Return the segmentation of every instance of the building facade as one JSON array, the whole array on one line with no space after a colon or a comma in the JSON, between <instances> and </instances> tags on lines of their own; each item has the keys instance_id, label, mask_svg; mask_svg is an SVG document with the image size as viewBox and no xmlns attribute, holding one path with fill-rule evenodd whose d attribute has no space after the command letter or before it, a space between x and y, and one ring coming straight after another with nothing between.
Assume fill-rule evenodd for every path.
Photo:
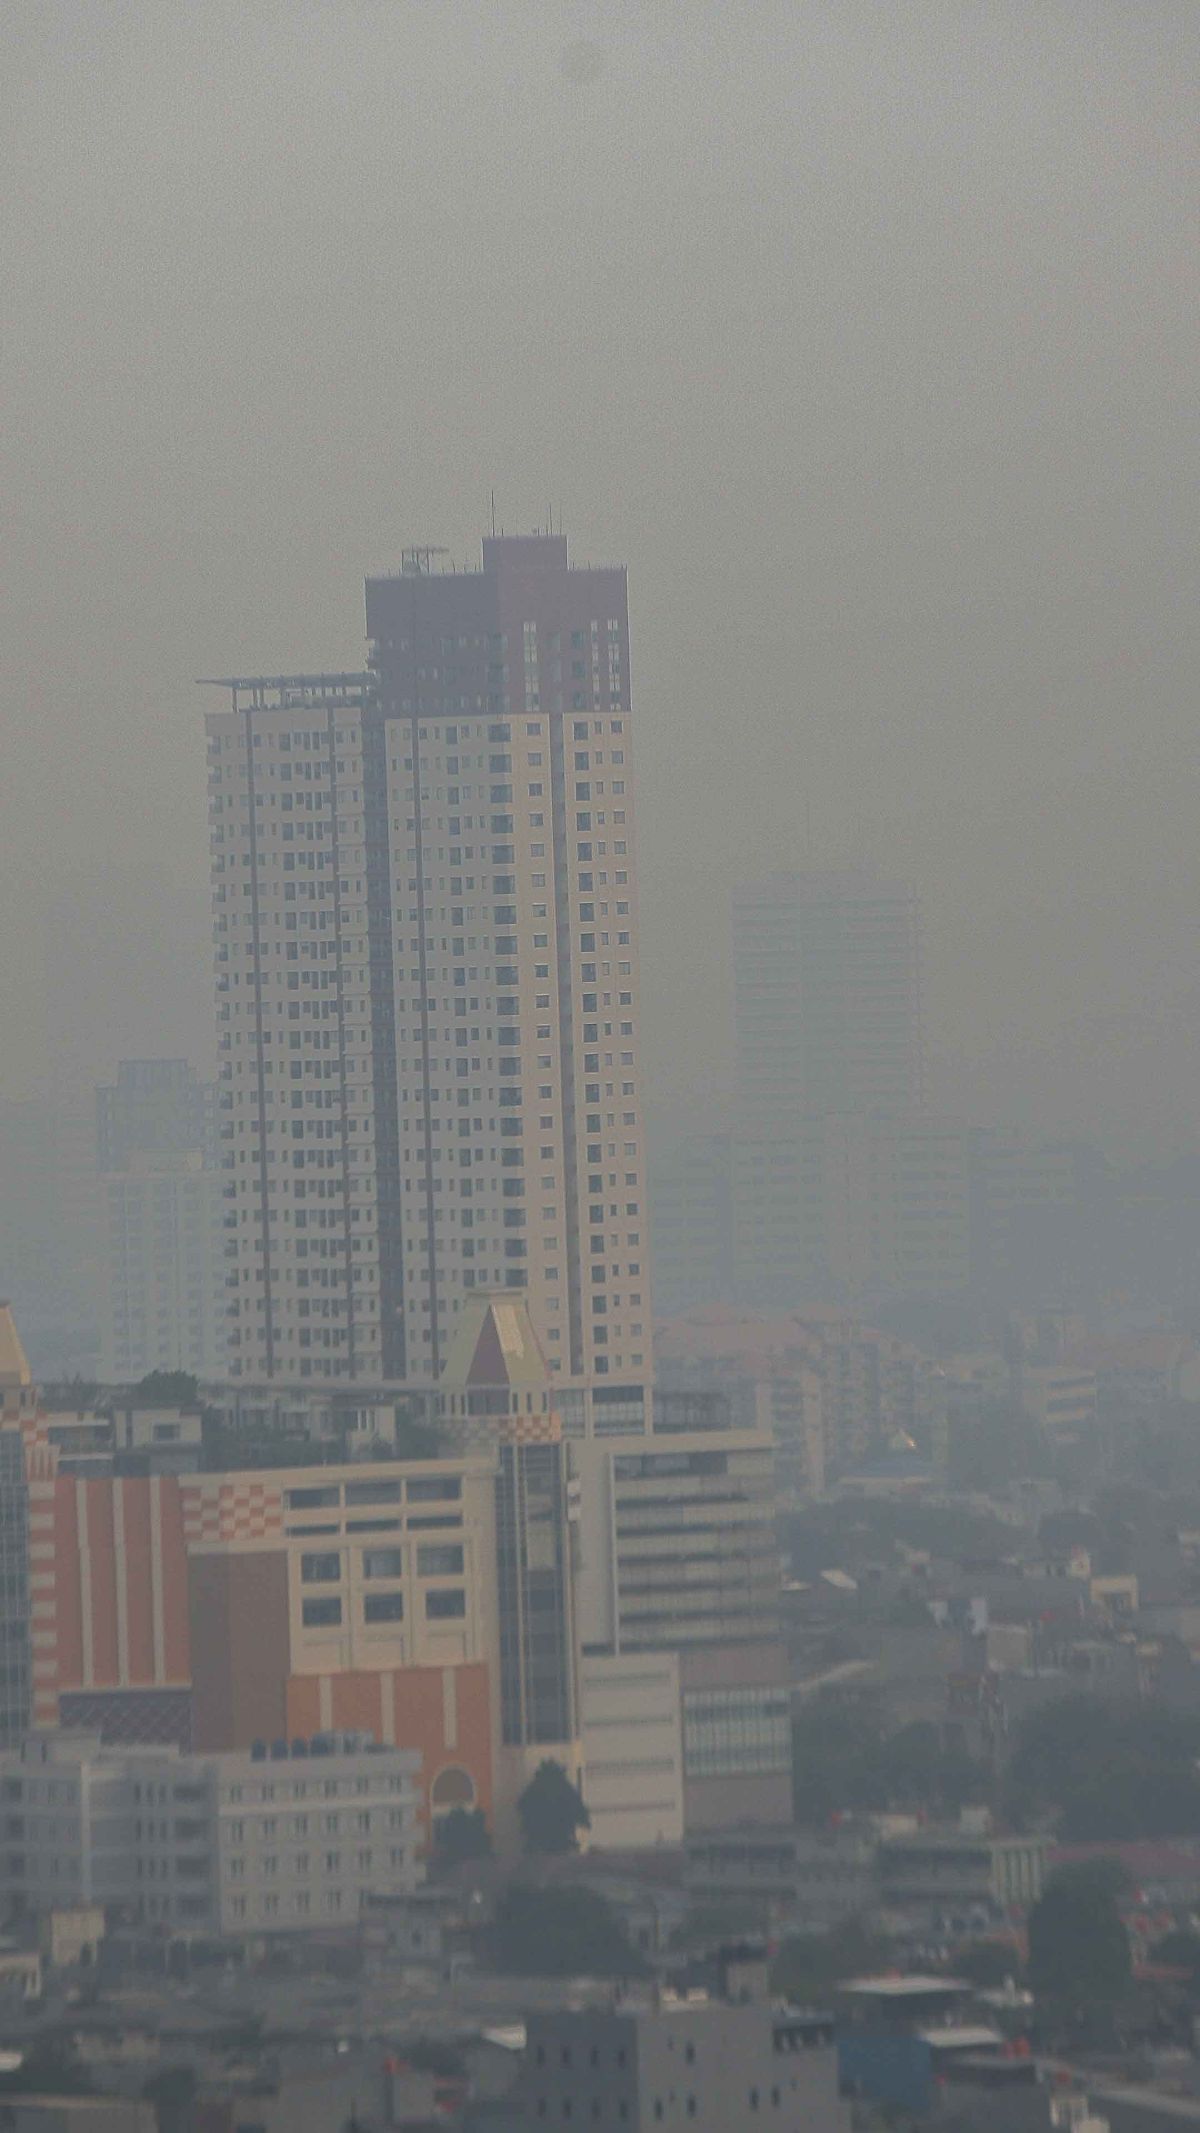
<instances>
[{"instance_id":1,"label":"building facade","mask_svg":"<svg viewBox=\"0 0 1200 2133\"><path fill-rule=\"evenodd\" d=\"M733 1217L736 1291L741 1300L761 1308L791 1307L811 1296L841 1292L844 1277L831 1258L829 1193L835 1186L824 1121L835 1117L892 1118L918 1113L923 1099L920 911L910 886L864 872L780 873L735 891L733 910L734 1005L737 1064L737 1118L733 1147Z\"/></svg>"},{"instance_id":2,"label":"building facade","mask_svg":"<svg viewBox=\"0 0 1200 2133\"><path fill-rule=\"evenodd\" d=\"M200 1154L206 1166L215 1163L218 1148L217 1083L199 1076L185 1059L168 1058L119 1061L116 1082L95 1087L97 1166L101 1173L124 1170L136 1154Z\"/></svg>"},{"instance_id":3,"label":"building facade","mask_svg":"<svg viewBox=\"0 0 1200 2133\"><path fill-rule=\"evenodd\" d=\"M227 1358L222 1218L223 1208L221 1176L195 1151L185 1154L133 1154L125 1168L101 1177L104 1275L100 1370L106 1384L132 1384L153 1371L178 1372L209 1379L223 1375Z\"/></svg>"},{"instance_id":4,"label":"building facade","mask_svg":"<svg viewBox=\"0 0 1200 2133\"><path fill-rule=\"evenodd\" d=\"M722 2133L761 2122L795 2133L844 2133L850 2116L839 2098L830 2018L777 2011L764 2004L734 2005L701 1997L678 2000L664 1995L655 2006L631 2004L579 2013L539 2013L528 2018L525 2060L513 2095L514 2124L561 2123L572 2116L628 2126L631 2133L652 2133L658 2126Z\"/></svg>"},{"instance_id":5,"label":"building facade","mask_svg":"<svg viewBox=\"0 0 1200 2133\"><path fill-rule=\"evenodd\" d=\"M463 1299L476 1288L525 1290L568 1429L590 1427L592 1415L645 1418L651 1323L638 1019L637 898L625 571L570 568L561 538L485 540L480 572L435 572L428 550L411 551L399 576L367 582L370 674L231 682L229 710L208 718L224 1169L231 1297L231 1373L241 1381L437 1382Z\"/></svg>"},{"instance_id":6,"label":"building facade","mask_svg":"<svg viewBox=\"0 0 1200 2133\"><path fill-rule=\"evenodd\" d=\"M766 1431L726 1429L573 1445L571 1462L579 1483L579 1631L583 1647L619 1651L683 1651L693 1646L763 1642L779 1634L780 1589L772 1440Z\"/></svg>"},{"instance_id":7,"label":"building facade","mask_svg":"<svg viewBox=\"0 0 1200 2133\"><path fill-rule=\"evenodd\" d=\"M0 1758L7 1840L0 1850L0 1904L10 1916L27 1917L91 1905L119 1908L138 1921L188 1932L270 1933L355 1924L365 1893L409 1893L421 1880L417 1755L371 1745L361 1736L328 1734L284 1744L273 1754L182 1755L169 1749L103 1747L98 1735L67 1731L31 1734Z\"/></svg>"},{"instance_id":8,"label":"building facade","mask_svg":"<svg viewBox=\"0 0 1200 2133\"><path fill-rule=\"evenodd\" d=\"M115 1083L96 1087L96 1134L102 1279L100 1374L107 1383L132 1383L155 1369L215 1378L225 1369L227 1312L224 1284L221 1182L217 1174L217 1085L199 1077L184 1059L121 1060Z\"/></svg>"},{"instance_id":9,"label":"building facade","mask_svg":"<svg viewBox=\"0 0 1200 2133\"><path fill-rule=\"evenodd\" d=\"M681 1842L684 1824L683 1755L678 1658L670 1652L653 1653L588 1653L580 1661L581 1721L585 1800L590 1815L589 1848L638 1849Z\"/></svg>"},{"instance_id":10,"label":"building facade","mask_svg":"<svg viewBox=\"0 0 1200 2133\"><path fill-rule=\"evenodd\" d=\"M650 1155L649 1180L654 1294L657 1313L668 1316L711 1303L730 1303L734 1293L734 1250L731 1134L688 1134L674 1144Z\"/></svg>"}]
</instances>

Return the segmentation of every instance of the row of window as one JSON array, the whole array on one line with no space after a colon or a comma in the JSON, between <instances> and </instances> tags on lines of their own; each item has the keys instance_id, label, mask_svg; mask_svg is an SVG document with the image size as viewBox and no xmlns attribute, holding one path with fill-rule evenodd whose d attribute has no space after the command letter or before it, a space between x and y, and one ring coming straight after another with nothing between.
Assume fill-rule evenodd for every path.
<instances>
[{"instance_id":1,"label":"row of window","mask_svg":"<svg viewBox=\"0 0 1200 2133\"><path fill-rule=\"evenodd\" d=\"M466 1616L466 1594L463 1588L427 1590L424 1595L425 1618L430 1621L461 1620ZM306 1597L302 1602L302 1623L307 1628L341 1627L343 1623L343 1604L341 1596ZM404 1619L404 1595L398 1591L365 1595L363 1599L363 1619L364 1623L399 1622Z\"/></svg>"}]
</instances>

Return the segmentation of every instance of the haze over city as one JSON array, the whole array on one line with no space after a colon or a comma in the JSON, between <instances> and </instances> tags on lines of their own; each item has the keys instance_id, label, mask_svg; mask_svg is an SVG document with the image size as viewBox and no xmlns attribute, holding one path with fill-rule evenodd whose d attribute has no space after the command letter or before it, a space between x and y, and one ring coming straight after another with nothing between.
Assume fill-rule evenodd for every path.
<instances>
[{"instance_id":1,"label":"haze over city","mask_svg":"<svg viewBox=\"0 0 1200 2133\"><path fill-rule=\"evenodd\" d=\"M1200 15L1193 0L686 0L13 0L0 15L5 337L0 1176L0 2127L15 2133L761 2133L1200 2133L1200 856L1196 780Z\"/></svg>"},{"instance_id":2,"label":"haze over city","mask_svg":"<svg viewBox=\"0 0 1200 2133\"><path fill-rule=\"evenodd\" d=\"M8 226L6 699L5 854L21 895L3 931L5 1093L33 1095L49 1073L83 1091L121 1055L211 1048L199 674L359 663L362 578L426 539L473 563L491 515L522 532L560 513L576 559L630 563L639 708L648 1107L653 1129L671 1132L681 1105L719 1123L732 1085L728 891L754 868L874 860L914 881L924 902L930 1063L941 1102L1035 1130L1097 1132L1120 1154L1194 1149L1196 839L1190 741L1196 665L1196 16L1178 5L930 8L361 4L161 6L14 0L2 25L6 161L22 205Z\"/></svg>"}]
</instances>

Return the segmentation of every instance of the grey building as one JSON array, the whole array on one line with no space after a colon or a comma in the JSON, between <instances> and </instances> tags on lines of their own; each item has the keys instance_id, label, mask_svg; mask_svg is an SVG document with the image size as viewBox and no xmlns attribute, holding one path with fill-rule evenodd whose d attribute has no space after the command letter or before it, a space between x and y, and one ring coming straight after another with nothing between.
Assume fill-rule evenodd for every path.
<instances>
[{"instance_id":1,"label":"grey building","mask_svg":"<svg viewBox=\"0 0 1200 2133\"><path fill-rule=\"evenodd\" d=\"M867 1830L809 1831L782 1824L775 1827L731 1827L688 1834L684 1882L693 1903L706 1906L735 1905L753 1915L761 1926L771 1930L794 1927L813 1932L824 1930L843 1919L871 1912L879 1904L875 1879L876 1838Z\"/></svg>"},{"instance_id":2,"label":"grey building","mask_svg":"<svg viewBox=\"0 0 1200 2133\"><path fill-rule=\"evenodd\" d=\"M359 1736L325 1735L282 1756L238 1752L196 1757L165 1748L106 1748L95 1734L47 1731L28 1734L19 1747L0 1756L5 1843L0 1850L0 1908L22 1918L93 1904L125 1906L140 1922L181 1931L260 1934L354 1925L365 1893L410 1891L420 1882L417 1754L374 1746Z\"/></svg>"},{"instance_id":3,"label":"grey building","mask_svg":"<svg viewBox=\"0 0 1200 2133\"><path fill-rule=\"evenodd\" d=\"M687 1135L670 1147L651 1153L648 1169L652 1269L656 1310L662 1316L671 1316L711 1302L731 1301L734 1291L732 1179L732 1142L729 1133Z\"/></svg>"},{"instance_id":4,"label":"grey building","mask_svg":"<svg viewBox=\"0 0 1200 2133\"><path fill-rule=\"evenodd\" d=\"M664 1994L654 2005L620 2005L594 2012L539 2014L528 2019L525 2059L511 2099L515 2122L532 2127L571 2120L641 2133L677 2127L692 2133L734 2133L767 2126L794 2133L839 2133L850 2124L846 2107L839 2101L831 2018L776 2010L761 2004L733 2005L702 1998L674 1999Z\"/></svg>"}]
</instances>

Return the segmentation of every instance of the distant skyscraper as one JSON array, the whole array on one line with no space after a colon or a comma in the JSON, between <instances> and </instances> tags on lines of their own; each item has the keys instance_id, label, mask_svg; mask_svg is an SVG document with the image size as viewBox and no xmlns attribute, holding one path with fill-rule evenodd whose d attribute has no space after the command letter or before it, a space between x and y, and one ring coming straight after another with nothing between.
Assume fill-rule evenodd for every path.
<instances>
[{"instance_id":1,"label":"distant skyscraper","mask_svg":"<svg viewBox=\"0 0 1200 2133\"><path fill-rule=\"evenodd\" d=\"M912 888L865 872L777 874L734 892L733 937L739 1110L744 1123L787 1132L799 1118L830 1113L895 1117L920 1106L923 1080L920 984L920 915Z\"/></svg>"},{"instance_id":2,"label":"distant skyscraper","mask_svg":"<svg viewBox=\"0 0 1200 2133\"><path fill-rule=\"evenodd\" d=\"M179 1058L120 1061L116 1083L96 1088L103 1288L100 1369L106 1382L133 1382L154 1370L181 1371L208 1378L222 1375L227 1357L221 1183L216 1163L216 1089Z\"/></svg>"},{"instance_id":3,"label":"distant skyscraper","mask_svg":"<svg viewBox=\"0 0 1200 2133\"><path fill-rule=\"evenodd\" d=\"M642 1425L651 1330L638 1027L637 916L625 571L569 568L561 537L487 539L481 572L433 572L429 550L410 551L400 575L367 583L371 674L232 682L230 710L208 719L226 1194L235 1291L231 1370L244 1381L437 1382L463 1298L476 1288L522 1288L559 1387L555 1398L568 1432Z\"/></svg>"},{"instance_id":4,"label":"distant skyscraper","mask_svg":"<svg viewBox=\"0 0 1200 2133\"><path fill-rule=\"evenodd\" d=\"M217 1157L217 1084L202 1079L183 1058L120 1060L116 1082L96 1087L97 1159L100 1172L125 1169L134 1153L200 1153L207 1165L214 1165Z\"/></svg>"},{"instance_id":5,"label":"distant skyscraper","mask_svg":"<svg viewBox=\"0 0 1200 2133\"><path fill-rule=\"evenodd\" d=\"M827 1120L834 1117L903 1118L920 1107L923 1081L919 909L912 888L865 871L776 874L735 891L733 911L734 985L738 1083L733 1165L735 1279L743 1301L781 1308L843 1283L832 1267Z\"/></svg>"},{"instance_id":6,"label":"distant skyscraper","mask_svg":"<svg viewBox=\"0 0 1200 2133\"><path fill-rule=\"evenodd\" d=\"M672 1316L707 1303L729 1301L733 1295L732 1150L730 1134L687 1134L668 1148L652 1152L649 1169L654 1297L659 1316Z\"/></svg>"}]
</instances>

